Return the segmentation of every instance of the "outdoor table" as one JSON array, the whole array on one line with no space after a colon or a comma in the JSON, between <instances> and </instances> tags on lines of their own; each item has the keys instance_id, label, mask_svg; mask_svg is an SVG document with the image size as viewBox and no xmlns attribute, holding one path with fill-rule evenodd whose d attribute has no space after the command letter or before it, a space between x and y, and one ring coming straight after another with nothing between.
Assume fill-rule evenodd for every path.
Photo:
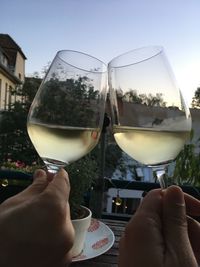
<instances>
[{"instance_id":1,"label":"outdoor table","mask_svg":"<svg viewBox=\"0 0 200 267\"><path fill-rule=\"evenodd\" d=\"M83 261L77 262L72 263L70 266L75 267L116 267L118 266L117 261L118 263L119 246L119 242L120 238L124 232L125 226L127 223L126 221L110 220L106 219L100 219L100 221L101 221L107 225L113 232L115 236L115 241L113 245L108 251L101 255L97 257Z\"/></svg>"}]
</instances>

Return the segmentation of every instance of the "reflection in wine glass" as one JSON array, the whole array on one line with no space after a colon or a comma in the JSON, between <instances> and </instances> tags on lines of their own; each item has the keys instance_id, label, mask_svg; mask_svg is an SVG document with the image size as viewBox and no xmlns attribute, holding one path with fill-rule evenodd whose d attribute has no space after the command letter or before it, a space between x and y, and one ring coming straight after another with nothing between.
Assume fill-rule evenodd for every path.
<instances>
[{"instance_id":1,"label":"reflection in wine glass","mask_svg":"<svg viewBox=\"0 0 200 267\"><path fill-rule=\"evenodd\" d=\"M68 50L64 50L57 53L34 99L30 109L27 121L27 126L29 135L34 146L50 172L57 172L59 168L64 166L79 159L91 151L95 147L99 140L104 114L107 87L107 66L99 60L89 55L75 51Z\"/></svg>"},{"instance_id":2,"label":"reflection in wine glass","mask_svg":"<svg viewBox=\"0 0 200 267\"><path fill-rule=\"evenodd\" d=\"M153 46L137 49L129 52L115 58L109 63L108 70L108 78L110 93L110 97L112 116L112 121L114 136L117 143L125 152L137 161L148 166L153 167L156 171L161 187L165 188L168 185L164 179L165 168L169 163L175 159L189 137L191 128L191 118L189 110L185 103L181 93L177 86L174 76L166 57L162 47Z\"/></svg>"}]
</instances>

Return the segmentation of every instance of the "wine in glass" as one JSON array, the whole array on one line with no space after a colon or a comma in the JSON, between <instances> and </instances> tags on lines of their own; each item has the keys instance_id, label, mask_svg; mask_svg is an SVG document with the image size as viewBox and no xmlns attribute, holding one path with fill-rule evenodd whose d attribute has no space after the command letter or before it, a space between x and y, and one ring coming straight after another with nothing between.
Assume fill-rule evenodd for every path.
<instances>
[{"instance_id":1,"label":"wine in glass","mask_svg":"<svg viewBox=\"0 0 200 267\"><path fill-rule=\"evenodd\" d=\"M44 78L33 101L28 115L27 124L28 133L35 148L47 167L49 172L57 172L61 167L65 167L66 165L79 159L91 151L98 143L103 122L107 87L107 66L101 61L87 54L75 51L67 50L62 50L57 53Z\"/></svg>"},{"instance_id":2,"label":"wine in glass","mask_svg":"<svg viewBox=\"0 0 200 267\"><path fill-rule=\"evenodd\" d=\"M175 159L183 147L190 135L191 127L191 118L189 110L177 85L171 68L162 47L156 46L151 46L133 50L115 58L109 62L108 69L108 77L112 117L112 123L115 140L122 150L137 161L147 166L153 167L156 173L162 188L166 188L167 184L164 178L166 166Z\"/></svg>"}]
</instances>

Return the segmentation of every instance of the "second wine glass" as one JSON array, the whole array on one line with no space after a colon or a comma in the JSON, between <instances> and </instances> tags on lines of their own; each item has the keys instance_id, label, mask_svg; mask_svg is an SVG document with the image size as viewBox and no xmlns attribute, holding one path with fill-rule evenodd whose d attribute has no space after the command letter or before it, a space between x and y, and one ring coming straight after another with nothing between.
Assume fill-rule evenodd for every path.
<instances>
[{"instance_id":1,"label":"second wine glass","mask_svg":"<svg viewBox=\"0 0 200 267\"><path fill-rule=\"evenodd\" d=\"M164 180L165 168L169 163L175 159L189 137L191 128L191 118L189 110L177 85L171 68L162 47L155 46L136 49L115 58L109 63L108 70L113 130L115 139L117 143L126 153L137 161L154 169L160 182L161 187L164 188L168 185Z\"/></svg>"},{"instance_id":2,"label":"second wine glass","mask_svg":"<svg viewBox=\"0 0 200 267\"><path fill-rule=\"evenodd\" d=\"M99 140L101 130L104 116L105 104L107 89L107 66L101 61L89 55L80 52L68 50L62 50L57 53L47 73L40 86L31 106L28 117L27 122L28 133L33 144L39 155L42 159L50 172L57 172L61 167L65 167L66 165L79 159L91 151L95 147Z\"/></svg>"}]
</instances>

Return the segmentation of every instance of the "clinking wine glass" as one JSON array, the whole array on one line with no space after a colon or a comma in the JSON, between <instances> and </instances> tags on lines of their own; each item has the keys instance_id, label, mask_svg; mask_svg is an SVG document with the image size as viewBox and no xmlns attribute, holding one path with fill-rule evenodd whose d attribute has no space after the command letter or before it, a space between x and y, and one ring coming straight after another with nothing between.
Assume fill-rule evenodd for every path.
<instances>
[{"instance_id":1,"label":"clinking wine glass","mask_svg":"<svg viewBox=\"0 0 200 267\"><path fill-rule=\"evenodd\" d=\"M31 105L27 120L27 127L30 138L36 150L46 165L49 172L55 173L61 168L79 159L91 151L98 143L103 122L106 96L107 90L107 66L101 61L89 55L80 52L68 50L62 50L57 53L45 76Z\"/></svg>"},{"instance_id":2,"label":"clinking wine glass","mask_svg":"<svg viewBox=\"0 0 200 267\"><path fill-rule=\"evenodd\" d=\"M156 174L162 188L168 187L165 177L166 168L177 156L190 136L191 126L191 118L189 110L177 85L172 70L162 47L156 46L151 46L133 50L115 58L109 62L108 69L108 77L111 107L111 113L113 130L115 139L120 148L137 161L147 166L152 167Z\"/></svg>"}]
</instances>

